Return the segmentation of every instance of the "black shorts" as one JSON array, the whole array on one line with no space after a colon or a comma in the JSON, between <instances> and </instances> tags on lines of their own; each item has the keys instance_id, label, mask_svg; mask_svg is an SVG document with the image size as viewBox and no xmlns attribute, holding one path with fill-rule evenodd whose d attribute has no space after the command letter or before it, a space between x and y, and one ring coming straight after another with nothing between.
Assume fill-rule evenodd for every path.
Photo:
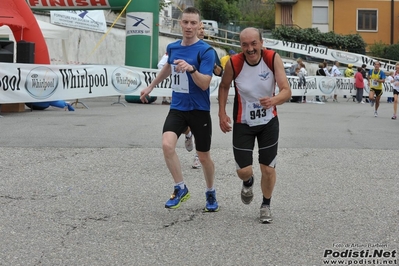
<instances>
[{"instance_id":1,"label":"black shorts","mask_svg":"<svg viewBox=\"0 0 399 266\"><path fill-rule=\"evenodd\" d=\"M378 97L382 95L383 93L383 91L379 89L370 88L370 91L373 91L375 93L376 97Z\"/></svg>"},{"instance_id":2,"label":"black shorts","mask_svg":"<svg viewBox=\"0 0 399 266\"><path fill-rule=\"evenodd\" d=\"M189 126L194 137L196 150L202 152L208 152L211 146L212 128L212 123L210 113L209 111L202 111L198 110L188 111L182 111L171 109L168 114L164 123L163 129L163 133L168 132L174 132L177 136L178 139L180 136L187 128Z\"/></svg>"},{"instance_id":3,"label":"black shorts","mask_svg":"<svg viewBox=\"0 0 399 266\"><path fill-rule=\"evenodd\" d=\"M395 88L393 91L393 95L399 95L399 90L398 92Z\"/></svg>"},{"instance_id":4,"label":"black shorts","mask_svg":"<svg viewBox=\"0 0 399 266\"><path fill-rule=\"evenodd\" d=\"M275 167L278 146L279 130L279 122L278 117L274 117L265 125L256 126L250 127L246 124L235 123L233 129L233 150L236 163L240 169L249 166L253 164L253 152L255 141L257 138L258 146L258 160L260 164Z\"/></svg>"}]
</instances>

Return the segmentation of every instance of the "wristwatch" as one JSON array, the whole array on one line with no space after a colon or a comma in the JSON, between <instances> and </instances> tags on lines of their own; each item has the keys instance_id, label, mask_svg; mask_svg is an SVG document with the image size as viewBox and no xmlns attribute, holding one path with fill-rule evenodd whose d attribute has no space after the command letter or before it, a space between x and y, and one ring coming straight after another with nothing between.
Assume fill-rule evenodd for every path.
<instances>
[{"instance_id":1,"label":"wristwatch","mask_svg":"<svg viewBox=\"0 0 399 266\"><path fill-rule=\"evenodd\" d=\"M191 74L192 74L198 70L196 68L193 64L192 66L193 70L191 71L187 71Z\"/></svg>"}]
</instances>

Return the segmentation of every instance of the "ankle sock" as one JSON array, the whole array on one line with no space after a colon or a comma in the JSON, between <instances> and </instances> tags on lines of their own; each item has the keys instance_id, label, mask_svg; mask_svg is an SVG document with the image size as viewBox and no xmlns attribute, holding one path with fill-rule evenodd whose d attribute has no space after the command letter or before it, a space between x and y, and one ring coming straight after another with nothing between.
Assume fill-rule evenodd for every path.
<instances>
[{"instance_id":1,"label":"ankle sock","mask_svg":"<svg viewBox=\"0 0 399 266\"><path fill-rule=\"evenodd\" d=\"M253 175L252 175L249 180L245 181L243 181L243 185L246 187L251 187L253 184L253 179L254 181Z\"/></svg>"},{"instance_id":2,"label":"ankle sock","mask_svg":"<svg viewBox=\"0 0 399 266\"><path fill-rule=\"evenodd\" d=\"M176 186L178 186L182 189L184 189L185 185L184 181L178 183L176 183Z\"/></svg>"},{"instance_id":3,"label":"ankle sock","mask_svg":"<svg viewBox=\"0 0 399 266\"><path fill-rule=\"evenodd\" d=\"M190 138L192 135L191 130L186 136L186 138Z\"/></svg>"},{"instance_id":4,"label":"ankle sock","mask_svg":"<svg viewBox=\"0 0 399 266\"><path fill-rule=\"evenodd\" d=\"M263 198L262 205L266 205L270 206L271 198L268 199L263 196Z\"/></svg>"}]
</instances>

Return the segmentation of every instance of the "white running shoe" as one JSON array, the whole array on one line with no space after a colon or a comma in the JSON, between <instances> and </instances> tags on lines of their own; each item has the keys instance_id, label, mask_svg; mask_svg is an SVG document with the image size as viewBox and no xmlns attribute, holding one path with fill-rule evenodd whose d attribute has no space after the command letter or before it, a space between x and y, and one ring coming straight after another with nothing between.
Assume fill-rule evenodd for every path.
<instances>
[{"instance_id":1,"label":"white running shoe","mask_svg":"<svg viewBox=\"0 0 399 266\"><path fill-rule=\"evenodd\" d=\"M192 136L188 137L187 136L186 134L185 141L185 146L187 151L190 152L192 151L194 146L193 141L193 135L190 131L191 135Z\"/></svg>"},{"instance_id":2,"label":"white running shoe","mask_svg":"<svg viewBox=\"0 0 399 266\"><path fill-rule=\"evenodd\" d=\"M271 209L270 211L270 206L266 205L262 205L260 209L260 222L263 223L271 223L273 219L272 218Z\"/></svg>"},{"instance_id":3,"label":"white running shoe","mask_svg":"<svg viewBox=\"0 0 399 266\"><path fill-rule=\"evenodd\" d=\"M192 166L193 169L200 169L202 166L199 159L197 154L195 154L194 160Z\"/></svg>"}]
</instances>

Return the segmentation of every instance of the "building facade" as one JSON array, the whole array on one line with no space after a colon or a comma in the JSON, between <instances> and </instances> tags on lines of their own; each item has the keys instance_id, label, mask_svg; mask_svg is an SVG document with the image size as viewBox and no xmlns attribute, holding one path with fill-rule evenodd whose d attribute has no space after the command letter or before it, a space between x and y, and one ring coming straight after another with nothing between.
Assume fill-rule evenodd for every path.
<instances>
[{"instance_id":1,"label":"building facade","mask_svg":"<svg viewBox=\"0 0 399 266\"><path fill-rule=\"evenodd\" d=\"M369 46L379 41L386 44L395 44L399 42L399 0L276 0L275 22L277 26L283 25L301 28L313 28L317 27L322 32L327 32L332 31L343 35L359 33L365 41Z\"/></svg>"}]
</instances>

